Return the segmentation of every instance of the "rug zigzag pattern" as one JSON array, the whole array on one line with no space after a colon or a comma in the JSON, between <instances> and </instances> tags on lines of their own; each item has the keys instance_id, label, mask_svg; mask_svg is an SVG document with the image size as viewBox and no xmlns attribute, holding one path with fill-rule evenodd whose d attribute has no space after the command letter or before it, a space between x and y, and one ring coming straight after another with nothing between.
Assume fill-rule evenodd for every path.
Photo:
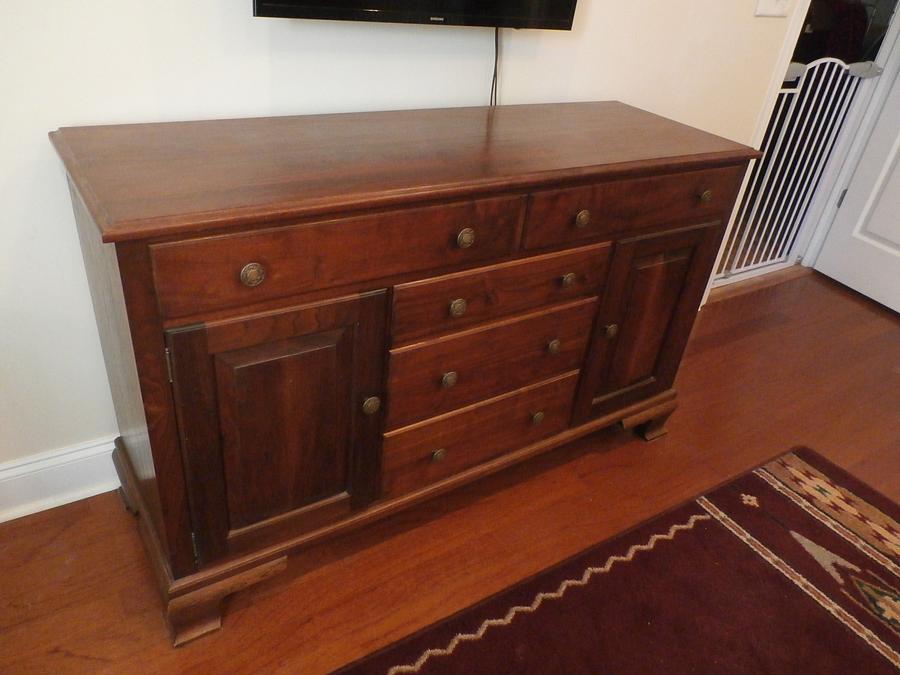
<instances>
[{"instance_id":1,"label":"rug zigzag pattern","mask_svg":"<svg viewBox=\"0 0 900 675\"><path fill-rule=\"evenodd\" d=\"M712 520L710 514L695 514L690 517L686 523L675 524L671 526L666 534L653 534L645 544L637 544L630 547L624 556L610 556L602 567L587 567L581 577L576 579L568 579L562 582L555 592L542 592L537 594L530 606L521 605L512 607L502 619L489 619L484 621L475 633L456 634L446 648L426 650L414 664L395 666L388 671L388 675L398 675L402 673L417 673L431 657L451 655L461 642L476 641L482 639L487 630L492 627L509 625L519 613L532 613L538 609L545 600L561 599L570 587L585 586L595 575L608 573L616 562L630 562L636 553L652 550L659 541L672 540L678 532L692 529L698 521Z\"/></svg>"}]
</instances>

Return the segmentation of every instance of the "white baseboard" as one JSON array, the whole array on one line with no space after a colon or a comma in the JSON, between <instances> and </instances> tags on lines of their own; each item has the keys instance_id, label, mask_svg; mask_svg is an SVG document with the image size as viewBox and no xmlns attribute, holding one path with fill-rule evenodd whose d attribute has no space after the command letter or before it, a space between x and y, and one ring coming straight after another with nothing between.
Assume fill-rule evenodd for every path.
<instances>
[{"instance_id":1,"label":"white baseboard","mask_svg":"<svg viewBox=\"0 0 900 675\"><path fill-rule=\"evenodd\" d=\"M0 464L0 523L116 489L120 485L112 460L115 437L106 437L74 446L63 448Z\"/></svg>"}]
</instances>

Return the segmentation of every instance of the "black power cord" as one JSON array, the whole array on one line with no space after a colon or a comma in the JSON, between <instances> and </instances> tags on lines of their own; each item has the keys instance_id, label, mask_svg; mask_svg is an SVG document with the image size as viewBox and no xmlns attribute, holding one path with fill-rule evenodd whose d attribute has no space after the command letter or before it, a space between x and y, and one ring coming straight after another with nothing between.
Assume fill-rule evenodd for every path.
<instances>
[{"instance_id":1,"label":"black power cord","mask_svg":"<svg viewBox=\"0 0 900 675\"><path fill-rule=\"evenodd\" d=\"M494 45L494 64L491 89L490 94L490 102L489 104L492 108L498 104L498 99L499 87L498 76L500 53L500 28L495 26Z\"/></svg>"}]
</instances>

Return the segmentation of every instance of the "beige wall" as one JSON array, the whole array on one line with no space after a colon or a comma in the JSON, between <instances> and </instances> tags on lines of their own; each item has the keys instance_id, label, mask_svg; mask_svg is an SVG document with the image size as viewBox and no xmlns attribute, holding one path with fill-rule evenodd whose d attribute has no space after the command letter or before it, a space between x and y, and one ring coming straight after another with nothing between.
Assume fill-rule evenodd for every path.
<instances>
[{"instance_id":1,"label":"beige wall","mask_svg":"<svg viewBox=\"0 0 900 675\"><path fill-rule=\"evenodd\" d=\"M46 0L42 2L0 2L0 271L0 463L115 433L115 422L63 174L45 133L62 125L421 107L479 105L487 101L492 63L492 32L482 29L252 19L249 0ZM755 0L580 0L574 32L504 31L501 103L616 98L741 141L751 141L790 20L753 17Z\"/></svg>"},{"instance_id":2,"label":"beige wall","mask_svg":"<svg viewBox=\"0 0 900 675\"><path fill-rule=\"evenodd\" d=\"M630 0L621 3L608 0L580 0L574 34L524 32L512 33L507 42L507 61L501 93L503 102L615 98L741 142L752 142L757 123L791 19L754 17L756 0ZM810 0L794 0L791 8L804 14Z\"/></svg>"}]
</instances>

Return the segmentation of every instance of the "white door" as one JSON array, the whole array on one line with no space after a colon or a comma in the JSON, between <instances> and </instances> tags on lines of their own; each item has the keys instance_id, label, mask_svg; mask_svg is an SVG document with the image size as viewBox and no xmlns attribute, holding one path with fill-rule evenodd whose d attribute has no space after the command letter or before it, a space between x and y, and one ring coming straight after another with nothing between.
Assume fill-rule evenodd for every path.
<instances>
[{"instance_id":1,"label":"white door","mask_svg":"<svg viewBox=\"0 0 900 675\"><path fill-rule=\"evenodd\" d=\"M894 79L850 182L841 205L814 266L817 270L900 313L900 73L892 68Z\"/></svg>"}]
</instances>

